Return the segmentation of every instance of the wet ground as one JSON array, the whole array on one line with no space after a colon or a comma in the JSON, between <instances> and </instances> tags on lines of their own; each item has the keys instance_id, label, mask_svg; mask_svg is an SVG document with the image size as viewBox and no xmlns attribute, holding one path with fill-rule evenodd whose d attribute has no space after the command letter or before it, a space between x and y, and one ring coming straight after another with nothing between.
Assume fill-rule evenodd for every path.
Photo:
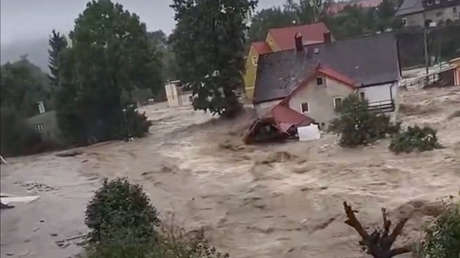
<instances>
[{"instance_id":1,"label":"wet ground","mask_svg":"<svg viewBox=\"0 0 460 258\"><path fill-rule=\"evenodd\" d=\"M357 234L344 223L343 201L347 201L360 211L358 216L366 226L380 225L380 208L386 207L394 220L413 213L399 242L408 242L419 237L422 224L436 214L440 206L440 200L450 195L457 195L460 189L460 117L451 117L454 112L460 110L460 87L419 91L403 92L401 120L406 124L430 125L438 130L440 141L446 148L430 152L395 155L388 150L389 140L383 140L373 145L355 149L345 149L336 145L337 139L335 135L323 135L320 140L311 142L294 142L248 146L242 144L241 137L253 116L249 110L238 119L230 121L215 120L205 113L194 111L190 108L167 108L163 103L142 108L154 123L147 138L136 139L132 142L107 142L79 149L83 154L72 157L58 157L53 153L8 159L9 164L1 169L1 192L18 195L40 195L40 199L28 204L17 204L15 208L1 211L1 257L72 257L80 252L79 239L59 242L86 232L84 224L84 209L93 192L100 184L103 177L128 177L131 181L142 185L163 217L175 214L176 222L188 229L204 228L207 236L218 248L237 258L262 257L364 257L359 248Z\"/></svg>"}]
</instances>

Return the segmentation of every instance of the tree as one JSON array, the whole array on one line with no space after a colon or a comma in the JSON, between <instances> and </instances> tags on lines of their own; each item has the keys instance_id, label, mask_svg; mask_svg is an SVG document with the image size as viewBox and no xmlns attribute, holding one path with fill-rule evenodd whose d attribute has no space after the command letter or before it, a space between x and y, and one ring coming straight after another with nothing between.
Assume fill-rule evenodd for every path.
<instances>
[{"instance_id":1,"label":"tree","mask_svg":"<svg viewBox=\"0 0 460 258\"><path fill-rule=\"evenodd\" d=\"M52 33L49 39L49 41L50 49L48 50L49 56L49 65L50 73L49 77L51 84L54 88L58 86L59 84L59 55L63 49L67 48L67 41L65 37L65 36L54 30L52 30Z\"/></svg>"},{"instance_id":2,"label":"tree","mask_svg":"<svg viewBox=\"0 0 460 258\"><path fill-rule=\"evenodd\" d=\"M383 229L376 229L370 234L367 232L356 217L355 212L350 205L345 202L343 204L347 219L346 224L354 228L361 237L360 245L374 258L390 258L402 254L411 252L411 248L409 246L405 246L397 248L392 248L393 245L397 237L401 234L404 227L409 218L404 218L399 221L390 233L390 229L392 222L388 219L388 215L385 209L382 209L383 225Z\"/></svg>"},{"instance_id":3,"label":"tree","mask_svg":"<svg viewBox=\"0 0 460 258\"><path fill-rule=\"evenodd\" d=\"M118 138L124 124L124 117L122 111L121 95L123 91L129 92L138 88L151 88L153 93L162 90L161 65L161 55L154 47L148 36L145 24L141 23L137 15L123 9L122 5L113 3L109 0L93 0L87 4L86 10L76 19L74 30L70 33L71 47L62 51L60 58L60 74L61 86L58 92L57 101L58 121L63 133L73 141L84 142L90 139L104 140Z\"/></svg>"},{"instance_id":4,"label":"tree","mask_svg":"<svg viewBox=\"0 0 460 258\"><path fill-rule=\"evenodd\" d=\"M394 134L398 132L401 124L394 124L390 123L389 117L369 110L368 102L365 100L361 100L359 96L355 94L352 94L344 99L341 109L336 110L340 116L333 120L328 130L340 135L340 145L350 147L369 144L379 139L384 138L389 134Z\"/></svg>"},{"instance_id":5,"label":"tree","mask_svg":"<svg viewBox=\"0 0 460 258\"><path fill-rule=\"evenodd\" d=\"M146 242L154 238L156 233L154 227L158 225L160 221L156 210L151 204L149 199L140 185L130 184L125 178L118 178L111 181L105 179L101 188L96 191L95 195L88 205L86 211L85 223L91 230L90 235L90 241L103 243L118 242L124 243L132 241L135 242Z\"/></svg>"},{"instance_id":6,"label":"tree","mask_svg":"<svg viewBox=\"0 0 460 258\"><path fill-rule=\"evenodd\" d=\"M187 84L193 91L194 98L193 105L195 109L208 111L215 115L232 116L241 108L236 93L243 83L242 74L244 67L244 49L246 26L245 22L250 11L254 10L257 0L174 0L171 6L175 12L175 18L177 25L171 39L177 61L180 65L179 74L179 79Z\"/></svg>"},{"instance_id":7,"label":"tree","mask_svg":"<svg viewBox=\"0 0 460 258\"><path fill-rule=\"evenodd\" d=\"M255 14L252 18L250 27L248 33L248 41L251 42L265 40L267 34L269 29L274 28L289 26L293 26L293 21L296 21L296 16L294 11L287 11L282 9L278 7L277 8L273 7L275 8L263 9ZM288 10L292 10L291 8L287 8Z\"/></svg>"},{"instance_id":8,"label":"tree","mask_svg":"<svg viewBox=\"0 0 460 258\"><path fill-rule=\"evenodd\" d=\"M41 71L40 68L31 63L27 58L27 55L23 55L19 61L12 63L8 63L2 66L1 67L0 90L0 102L2 106L6 106L10 109L15 109L21 117L26 117L34 115L38 113L36 105L38 101L44 101L46 106L49 107L50 99L50 95L49 82L46 74Z\"/></svg>"}]
</instances>

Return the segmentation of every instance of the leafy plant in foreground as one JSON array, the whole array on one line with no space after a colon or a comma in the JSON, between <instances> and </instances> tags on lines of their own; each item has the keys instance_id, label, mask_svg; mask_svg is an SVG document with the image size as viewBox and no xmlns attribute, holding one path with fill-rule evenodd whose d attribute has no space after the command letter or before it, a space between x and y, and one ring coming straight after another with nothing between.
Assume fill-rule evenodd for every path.
<instances>
[{"instance_id":1,"label":"leafy plant in foreground","mask_svg":"<svg viewBox=\"0 0 460 258\"><path fill-rule=\"evenodd\" d=\"M150 203L149 199L142 189L140 185L131 184L125 179L119 178L111 181L105 180L102 187L96 192L94 197L87 206L85 223L91 230L89 237L89 241L105 244L109 244L122 245L132 243L143 243L148 242L155 238L156 234L154 227L158 225L160 221L157 216L157 211Z\"/></svg>"},{"instance_id":2,"label":"leafy plant in foreground","mask_svg":"<svg viewBox=\"0 0 460 258\"><path fill-rule=\"evenodd\" d=\"M430 151L442 147L439 143L436 134L436 130L429 127L420 128L418 125L413 127L408 127L407 130L399 133L394 136L389 147L392 152L398 153L405 152L407 153L415 151L423 152L424 151Z\"/></svg>"},{"instance_id":3,"label":"leafy plant in foreground","mask_svg":"<svg viewBox=\"0 0 460 258\"><path fill-rule=\"evenodd\" d=\"M340 135L340 145L348 147L351 147L368 144L380 139L384 138L391 134L397 133L400 128L400 124L392 124L389 117L385 115L370 111L369 110L368 102L365 100L361 100L358 95L352 94L343 100L343 104L339 110L337 110L339 117L333 120L328 130Z\"/></svg>"}]
</instances>

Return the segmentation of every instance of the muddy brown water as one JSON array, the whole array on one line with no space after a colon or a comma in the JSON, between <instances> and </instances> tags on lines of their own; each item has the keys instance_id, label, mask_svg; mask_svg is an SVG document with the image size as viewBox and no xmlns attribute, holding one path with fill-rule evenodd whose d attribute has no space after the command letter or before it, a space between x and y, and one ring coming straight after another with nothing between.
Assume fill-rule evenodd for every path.
<instances>
[{"instance_id":1,"label":"muddy brown water","mask_svg":"<svg viewBox=\"0 0 460 258\"><path fill-rule=\"evenodd\" d=\"M109 142L78 149L84 153L74 157L58 157L53 153L9 159L9 165L0 167L2 192L18 195L39 194L41 199L29 204L19 204L13 209L1 210L1 257L69 257L82 251L77 241L69 241L69 245L60 248L55 242L86 232L84 224L84 211L86 204L104 177L127 177L133 182L141 184L163 217L175 214L176 222L190 230L204 228L212 244L236 258L263 257L365 257L360 250L356 233L344 223L343 201L348 201L359 211L358 216L365 225L374 227L381 224L380 208L386 207L394 220L413 213L398 243L404 243L419 238L422 224L431 219L439 205L440 200L450 195L457 195L460 189L460 117L449 118L454 111L460 110L460 87L402 93L402 102L410 106L400 117L404 125L425 124L435 127L445 148L430 152L395 155L388 151L389 140L383 140L373 145L354 149L344 149L336 145L337 136L325 134L318 142L293 142L248 146L242 144L241 135L252 116L248 113L234 121L215 120L207 114L184 107L172 109L160 104L142 108L154 122L148 137L130 142ZM23 185L49 185L49 191L34 192ZM414 108L429 107L426 112L415 112Z\"/></svg>"}]
</instances>

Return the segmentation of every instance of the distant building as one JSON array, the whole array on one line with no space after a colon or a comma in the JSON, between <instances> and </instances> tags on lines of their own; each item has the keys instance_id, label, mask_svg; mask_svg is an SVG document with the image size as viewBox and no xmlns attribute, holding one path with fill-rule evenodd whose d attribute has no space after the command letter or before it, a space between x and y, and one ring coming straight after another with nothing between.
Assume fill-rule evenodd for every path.
<instances>
[{"instance_id":1,"label":"distant building","mask_svg":"<svg viewBox=\"0 0 460 258\"><path fill-rule=\"evenodd\" d=\"M49 112L44 112L29 118L26 121L27 124L38 132L44 140L51 140L57 142L59 142L61 135L57 121L56 111L47 111Z\"/></svg>"},{"instance_id":2,"label":"distant building","mask_svg":"<svg viewBox=\"0 0 460 258\"><path fill-rule=\"evenodd\" d=\"M405 26L417 26L422 27L428 24L434 23L436 24L445 23L449 23L460 19L460 0L404 0L403 4L400 7L395 15L401 17L402 21Z\"/></svg>"},{"instance_id":3,"label":"distant building","mask_svg":"<svg viewBox=\"0 0 460 258\"><path fill-rule=\"evenodd\" d=\"M460 86L460 57L453 59L448 62L454 67L454 85L456 86Z\"/></svg>"},{"instance_id":4,"label":"distant building","mask_svg":"<svg viewBox=\"0 0 460 258\"><path fill-rule=\"evenodd\" d=\"M345 7L350 6L365 8L372 8L377 7L381 4L383 0L353 0L349 1L332 2L327 6L326 13L329 15L335 15L341 12Z\"/></svg>"},{"instance_id":5,"label":"distant building","mask_svg":"<svg viewBox=\"0 0 460 258\"><path fill-rule=\"evenodd\" d=\"M166 96L168 101L168 105L171 107L184 106L191 105L193 102L193 96L192 91L186 91L182 85L181 87L180 81L171 81L165 85Z\"/></svg>"}]
</instances>

